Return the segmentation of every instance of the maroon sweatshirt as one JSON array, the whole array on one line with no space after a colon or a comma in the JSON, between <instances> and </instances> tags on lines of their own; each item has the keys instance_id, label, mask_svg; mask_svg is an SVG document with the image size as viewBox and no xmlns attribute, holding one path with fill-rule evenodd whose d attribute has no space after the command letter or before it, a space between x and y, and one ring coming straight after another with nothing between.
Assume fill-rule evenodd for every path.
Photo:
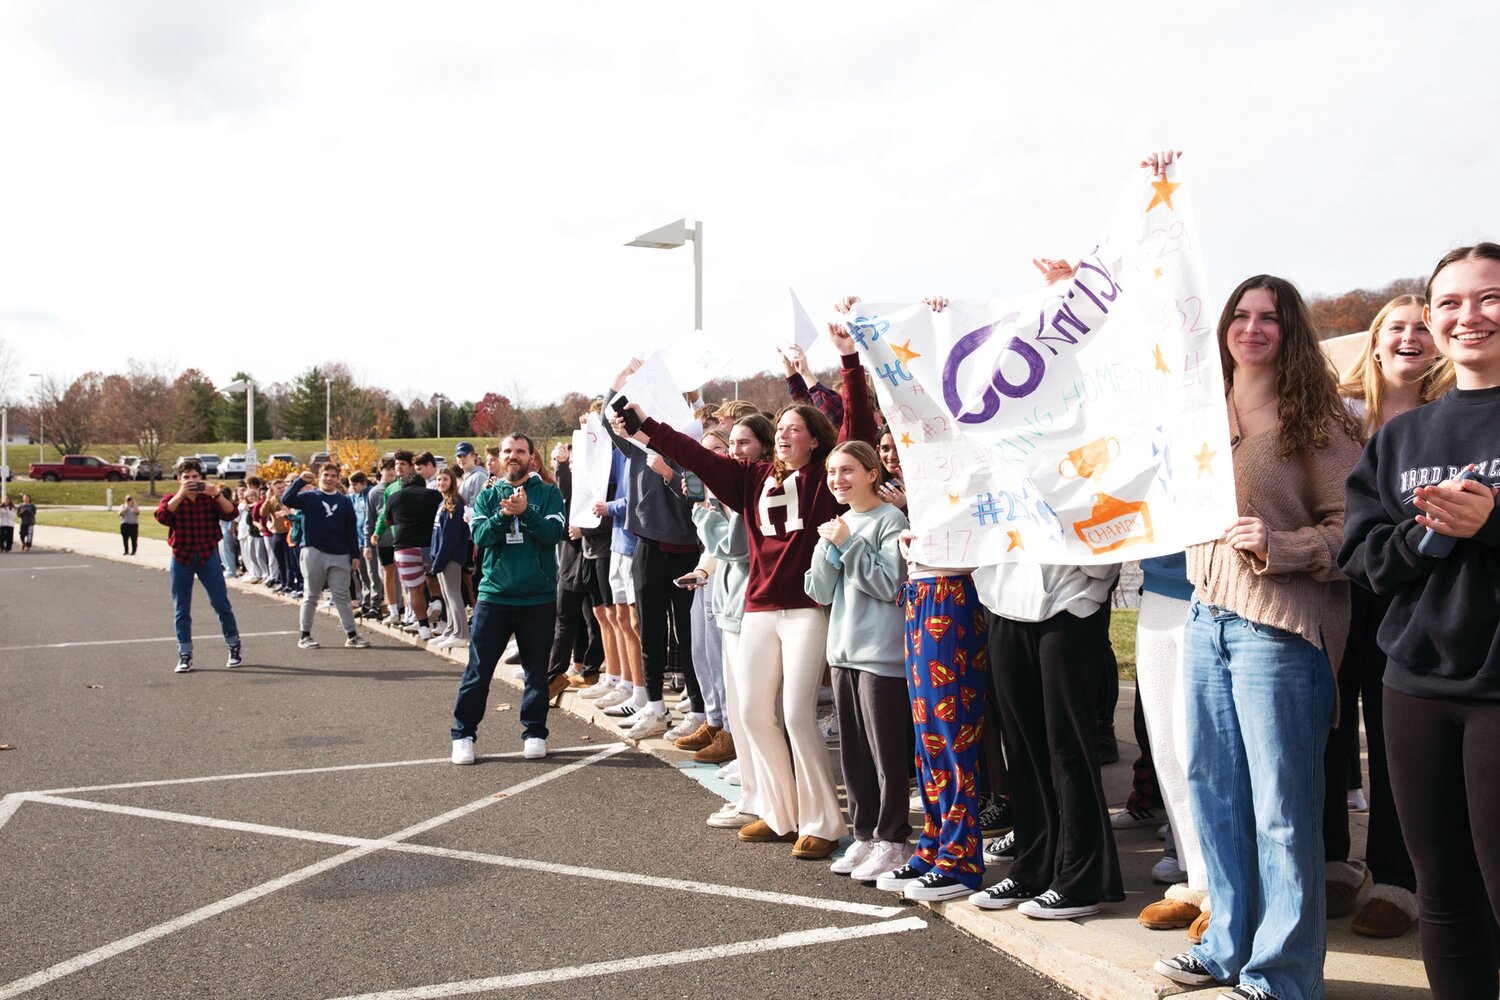
<instances>
[{"instance_id":1,"label":"maroon sweatshirt","mask_svg":"<svg viewBox=\"0 0 1500 1000\"><path fill-rule=\"evenodd\" d=\"M827 485L824 459L818 458L777 483L771 461L746 462L711 452L695 440L649 418L642 425L652 448L677 464L697 474L717 498L747 519L750 551L746 612L769 611L819 607L804 590L804 576L819 538L817 527L848 510L835 500ZM873 444L877 428L870 404L864 370L857 355L844 355L842 395L845 410L838 441L862 440Z\"/></svg>"}]
</instances>

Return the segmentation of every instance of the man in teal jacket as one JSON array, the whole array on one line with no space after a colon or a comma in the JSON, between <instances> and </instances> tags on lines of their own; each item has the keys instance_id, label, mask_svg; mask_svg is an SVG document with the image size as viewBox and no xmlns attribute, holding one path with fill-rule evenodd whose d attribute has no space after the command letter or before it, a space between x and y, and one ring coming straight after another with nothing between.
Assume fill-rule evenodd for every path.
<instances>
[{"instance_id":1,"label":"man in teal jacket","mask_svg":"<svg viewBox=\"0 0 1500 1000\"><path fill-rule=\"evenodd\" d=\"M565 533L562 493L532 471L533 441L524 434L512 434L501 441L501 479L480 492L473 505L471 536L484 572L472 618L469 660L459 686L454 712L452 763L474 764L474 740L479 722L484 718L490 685L497 663L513 634L517 639L526 682L520 711L524 757L537 760L546 754L549 655L555 626L557 582L556 545Z\"/></svg>"}]
</instances>

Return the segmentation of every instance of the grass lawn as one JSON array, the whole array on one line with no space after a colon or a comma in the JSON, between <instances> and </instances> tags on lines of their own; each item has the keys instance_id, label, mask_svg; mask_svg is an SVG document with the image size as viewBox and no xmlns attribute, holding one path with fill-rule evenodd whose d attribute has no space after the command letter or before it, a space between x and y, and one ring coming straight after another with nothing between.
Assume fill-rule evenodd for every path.
<instances>
[{"instance_id":1,"label":"grass lawn","mask_svg":"<svg viewBox=\"0 0 1500 1000\"><path fill-rule=\"evenodd\" d=\"M1135 646L1138 611L1133 609L1111 608L1111 614L1109 632L1110 641L1117 659L1119 677L1123 680L1135 680L1136 672Z\"/></svg>"},{"instance_id":2,"label":"grass lawn","mask_svg":"<svg viewBox=\"0 0 1500 1000\"><path fill-rule=\"evenodd\" d=\"M97 531L118 535L119 520L116 512L71 510L51 511L43 509L39 513L36 531L39 539L44 539L47 526L58 526ZM166 541L167 529L155 520L150 509L143 509L139 520L140 536L146 538L153 538Z\"/></svg>"},{"instance_id":3,"label":"grass lawn","mask_svg":"<svg viewBox=\"0 0 1500 1000\"><path fill-rule=\"evenodd\" d=\"M105 506L106 490L113 489L113 501L117 506L126 495L134 495L141 506L154 505L156 499L148 495L149 481L111 483L103 482L13 482L7 484L7 493L18 503L22 494L29 494L39 507L62 505L67 506L90 505ZM157 496L174 491L176 487L174 480L157 480Z\"/></svg>"}]
</instances>

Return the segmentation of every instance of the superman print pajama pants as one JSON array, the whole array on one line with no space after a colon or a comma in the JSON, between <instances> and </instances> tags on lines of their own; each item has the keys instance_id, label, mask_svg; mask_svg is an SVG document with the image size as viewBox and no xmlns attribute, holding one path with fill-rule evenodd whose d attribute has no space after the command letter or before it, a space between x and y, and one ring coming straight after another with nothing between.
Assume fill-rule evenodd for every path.
<instances>
[{"instance_id":1,"label":"superman print pajama pants","mask_svg":"<svg viewBox=\"0 0 1500 1000\"><path fill-rule=\"evenodd\" d=\"M973 889L980 889L984 871L978 801L980 736L983 728L984 690L988 679L986 621L969 575L912 580L905 584L901 597L905 612L905 663L916 738L916 767L926 819L910 865L921 873L936 869Z\"/></svg>"}]
</instances>

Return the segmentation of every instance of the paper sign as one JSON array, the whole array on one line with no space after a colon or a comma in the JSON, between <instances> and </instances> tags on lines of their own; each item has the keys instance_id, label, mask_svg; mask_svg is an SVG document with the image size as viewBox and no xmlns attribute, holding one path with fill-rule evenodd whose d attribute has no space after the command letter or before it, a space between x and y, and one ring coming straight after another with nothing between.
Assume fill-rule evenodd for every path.
<instances>
[{"instance_id":1,"label":"paper sign","mask_svg":"<svg viewBox=\"0 0 1500 1000\"><path fill-rule=\"evenodd\" d=\"M614 445L603 428L598 414L590 413L584 427L573 432L571 456L572 491L569 515L570 526L586 529L597 528L603 519L593 513L594 503L608 500L607 491Z\"/></svg>"},{"instance_id":2,"label":"paper sign","mask_svg":"<svg viewBox=\"0 0 1500 1000\"><path fill-rule=\"evenodd\" d=\"M1168 553L1220 536L1237 515L1213 301L1208 294L1186 185L1174 164L1166 177L1154 179L1143 171L1131 181L1099 244L1083 257L1073 278L1021 296L951 303L941 314L922 304L858 305L848 321L895 435L921 562L934 566L980 566L1015 561L1078 565L1115 563Z\"/></svg>"}]
</instances>

